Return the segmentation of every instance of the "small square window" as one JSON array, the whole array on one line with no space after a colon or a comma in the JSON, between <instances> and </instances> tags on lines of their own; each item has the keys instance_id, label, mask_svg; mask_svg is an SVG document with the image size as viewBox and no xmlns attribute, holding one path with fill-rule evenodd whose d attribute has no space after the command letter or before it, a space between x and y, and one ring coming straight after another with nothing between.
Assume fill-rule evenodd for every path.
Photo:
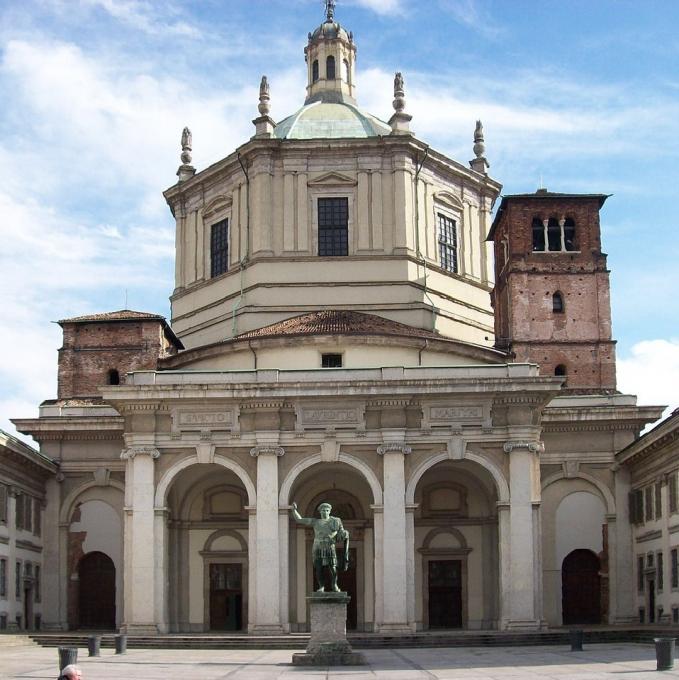
<instances>
[{"instance_id":1,"label":"small square window","mask_svg":"<svg viewBox=\"0 0 679 680\"><path fill-rule=\"evenodd\" d=\"M342 368L342 354L322 354L322 368Z\"/></svg>"}]
</instances>

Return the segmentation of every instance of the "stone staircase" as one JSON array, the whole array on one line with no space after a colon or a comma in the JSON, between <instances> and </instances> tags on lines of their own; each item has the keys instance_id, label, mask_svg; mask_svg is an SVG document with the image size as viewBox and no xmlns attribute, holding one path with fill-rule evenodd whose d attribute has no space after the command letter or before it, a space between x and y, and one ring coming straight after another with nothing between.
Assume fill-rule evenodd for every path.
<instances>
[{"instance_id":1,"label":"stone staircase","mask_svg":"<svg viewBox=\"0 0 679 680\"><path fill-rule=\"evenodd\" d=\"M0 648L16 647L35 646L36 642L27 634L14 634L0 633Z\"/></svg>"},{"instance_id":2,"label":"stone staircase","mask_svg":"<svg viewBox=\"0 0 679 680\"><path fill-rule=\"evenodd\" d=\"M348 638L354 649L367 649L415 647L456 647L570 645L570 633L568 629L550 629L537 632L485 631L460 631L426 632L400 636L369 633L349 633ZM308 634L294 634L275 636L258 636L243 634L172 634L151 636L129 635L127 641L128 648L169 649L305 649L309 638ZM652 643L654 637L663 636L679 637L679 628L584 628L584 644L609 643ZM29 637L36 643L47 648L60 646L87 648L87 637L96 633L74 632L33 634ZM114 633L102 633L102 648L114 648Z\"/></svg>"}]
</instances>

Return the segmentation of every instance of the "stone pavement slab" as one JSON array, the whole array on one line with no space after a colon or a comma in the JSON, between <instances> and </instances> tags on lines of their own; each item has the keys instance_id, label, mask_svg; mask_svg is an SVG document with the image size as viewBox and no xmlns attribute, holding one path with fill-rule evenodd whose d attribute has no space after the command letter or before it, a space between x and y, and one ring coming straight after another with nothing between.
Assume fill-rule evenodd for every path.
<instances>
[{"instance_id":1,"label":"stone pavement slab","mask_svg":"<svg viewBox=\"0 0 679 680\"><path fill-rule=\"evenodd\" d=\"M102 657L88 658L86 649L79 649L79 660L84 680L110 680L124 678L144 680L177 680L191 677L203 680L616 680L656 680L679 677L679 664L671 671L657 672L654 649L651 645L635 644L604 644L587 646L583 652L572 652L565 646L485 648L436 648L364 650L369 665L365 667L341 668L300 668L291 665L292 650L183 650L131 649L126 655L116 656L111 649L102 650ZM0 648L0 679L44 680L57 678L57 649L33 647Z\"/></svg>"}]
</instances>

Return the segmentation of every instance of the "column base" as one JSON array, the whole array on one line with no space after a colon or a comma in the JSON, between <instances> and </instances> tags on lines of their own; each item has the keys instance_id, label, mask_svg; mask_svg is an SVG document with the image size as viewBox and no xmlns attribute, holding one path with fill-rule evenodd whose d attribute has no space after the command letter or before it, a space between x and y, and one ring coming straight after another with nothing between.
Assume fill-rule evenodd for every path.
<instances>
[{"instance_id":1,"label":"column base","mask_svg":"<svg viewBox=\"0 0 679 680\"><path fill-rule=\"evenodd\" d=\"M68 631L68 626L66 623L52 622L46 622L42 621L41 624L41 632L61 632Z\"/></svg>"},{"instance_id":2,"label":"column base","mask_svg":"<svg viewBox=\"0 0 679 680\"><path fill-rule=\"evenodd\" d=\"M518 619L514 620L508 620L504 622L503 630L522 631L534 631L541 630L547 627L546 623L541 620L521 620Z\"/></svg>"},{"instance_id":3,"label":"column base","mask_svg":"<svg viewBox=\"0 0 679 680\"><path fill-rule=\"evenodd\" d=\"M139 635L143 636L148 635L157 635L159 631L157 625L153 623L144 624L132 623L123 623L120 627L120 633L128 635Z\"/></svg>"},{"instance_id":4,"label":"column base","mask_svg":"<svg viewBox=\"0 0 679 680\"><path fill-rule=\"evenodd\" d=\"M414 623L410 624L406 623L383 623L375 625L376 632L397 635L409 635L415 633L417 629L417 625Z\"/></svg>"},{"instance_id":5,"label":"column base","mask_svg":"<svg viewBox=\"0 0 679 680\"><path fill-rule=\"evenodd\" d=\"M279 624L254 624L248 628L248 633L252 635L258 635L269 636L282 635L286 632L283 626Z\"/></svg>"}]
</instances>

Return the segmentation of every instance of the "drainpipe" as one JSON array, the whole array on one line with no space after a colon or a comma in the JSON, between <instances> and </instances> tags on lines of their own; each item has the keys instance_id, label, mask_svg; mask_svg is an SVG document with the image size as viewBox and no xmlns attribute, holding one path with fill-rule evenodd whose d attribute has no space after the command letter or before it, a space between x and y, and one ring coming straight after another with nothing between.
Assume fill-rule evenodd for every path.
<instances>
[{"instance_id":1,"label":"drainpipe","mask_svg":"<svg viewBox=\"0 0 679 680\"><path fill-rule=\"evenodd\" d=\"M242 304L244 297L243 289L244 273L244 269L249 257L250 227L250 182L248 173L239 153L238 152L237 159L245 176L246 182L247 198L246 202L245 249L244 254L239 262L240 274L240 294L232 309L232 337L236 336L236 313Z\"/></svg>"},{"instance_id":2,"label":"drainpipe","mask_svg":"<svg viewBox=\"0 0 679 680\"><path fill-rule=\"evenodd\" d=\"M428 275L426 260L422 255L420 246L419 211L419 177L420 173L429 153L429 147L427 146L423 157L417 168L415 175L415 219L416 241L416 255L419 262L421 260L424 270L424 296L430 302L432 309L432 319L431 330L434 331L437 311L436 305L429 294L428 289L427 275Z\"/></svg>"}]
</instances>

